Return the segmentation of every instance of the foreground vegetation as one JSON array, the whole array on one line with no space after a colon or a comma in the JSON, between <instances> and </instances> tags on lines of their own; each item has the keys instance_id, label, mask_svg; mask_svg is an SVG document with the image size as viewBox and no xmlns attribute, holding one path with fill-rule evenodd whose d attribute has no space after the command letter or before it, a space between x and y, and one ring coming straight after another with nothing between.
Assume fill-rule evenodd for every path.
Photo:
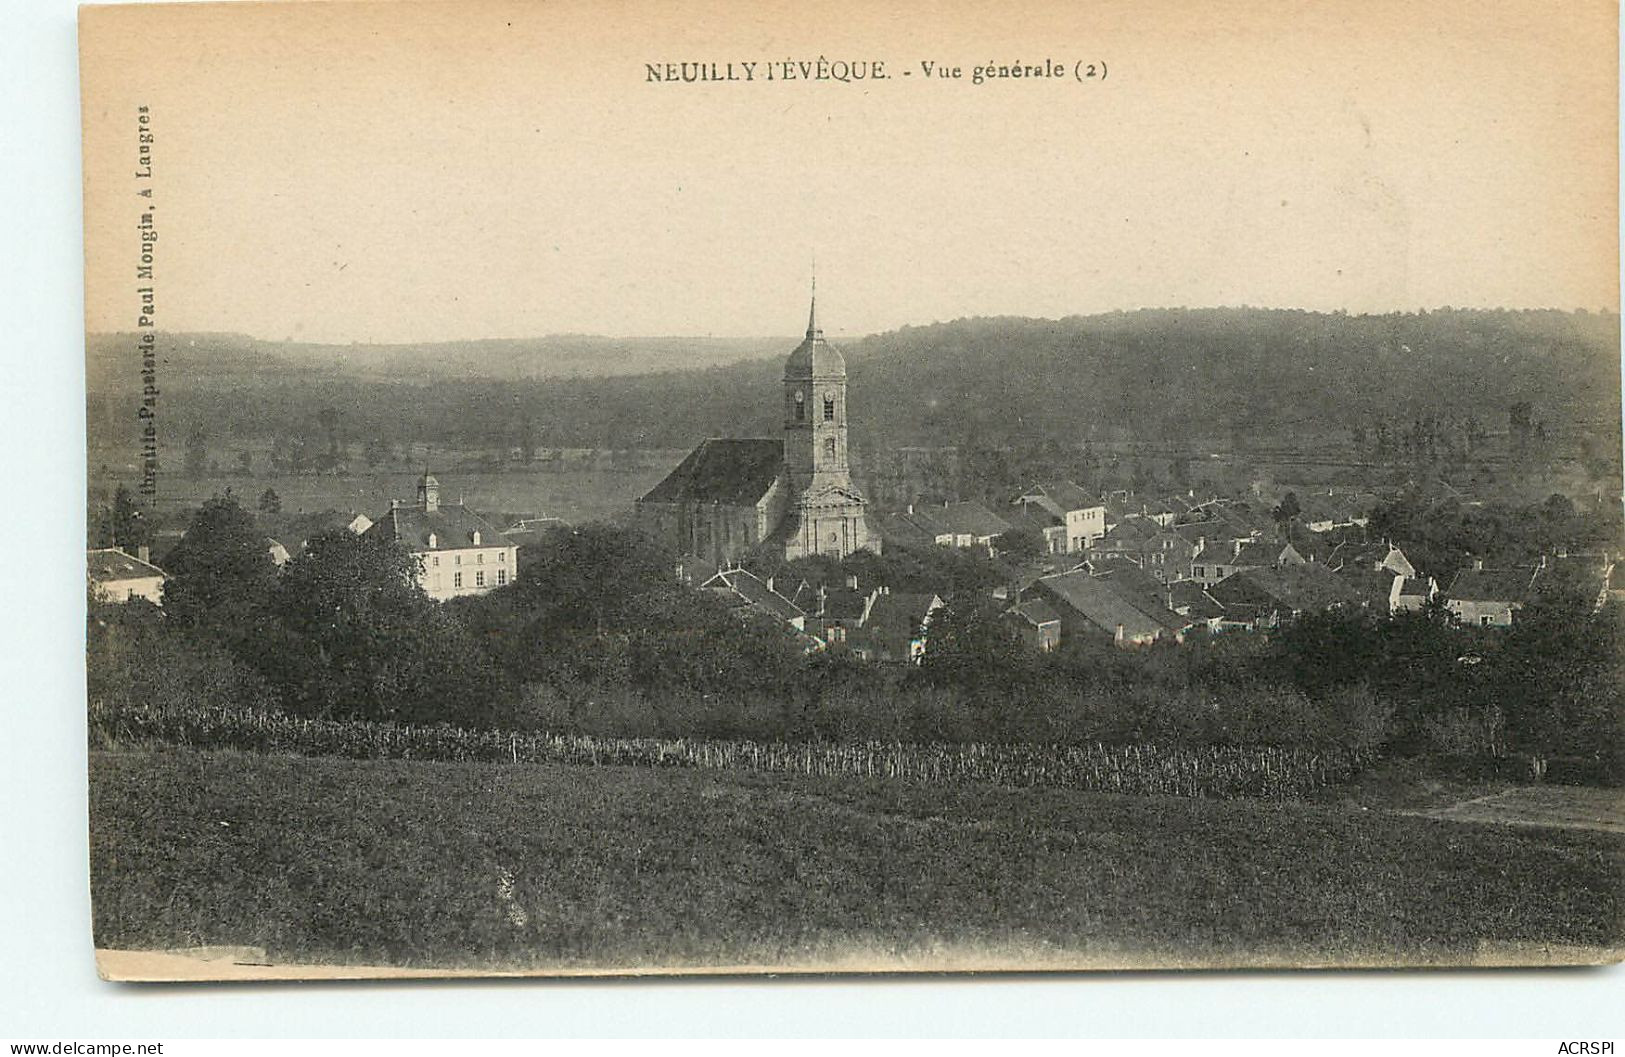
<instances>
[{"instance_id":1,"label":"foreground vegetation","mask_svg":"<svg viewBox=\"0 0 1625 1057\"><path fill-rule=\"evenodd\" d=\"M1347 777L1365 761L1359 754L1270 748L1075 745L856 743L804 743L607 737L466 730L445 725L418 727L355 721L301 719L229 706L169 708L140 705L116 708L97 701L90 709L91 747L105 749L149 745L369 759L503 763L560 763L595 766L673 767L856 778L886 777L934 784L976 782L1174 796L1285 799L1305 796Z\"/></svg>"},{"instance_id":2,"label":"foreground vegetation","mask_svg":"<svg viewBox=\"0 0 1625 1057\"><path fill-rule=\"evenodd\" d=\"M91 770L92 879L96 944L108 948L263 945L272 959L425 965L603 966L863 962L892 969L970 959L1043 963L1347 961L1464 962L1502 945L1617 946L1622 942L1624 843L1617 835L1462 824L1324 806L1118 796L1063 791L662 769L357 761L178 750L94 755Z\"/></svg>"}]
</instances>

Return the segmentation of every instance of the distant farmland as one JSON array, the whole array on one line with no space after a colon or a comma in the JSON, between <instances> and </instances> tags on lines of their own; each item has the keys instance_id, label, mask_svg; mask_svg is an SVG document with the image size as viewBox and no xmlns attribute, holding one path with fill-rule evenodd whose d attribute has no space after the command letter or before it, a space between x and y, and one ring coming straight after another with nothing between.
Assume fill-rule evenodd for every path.
<instances>
[{"instance_id":1,"label":"distant farmland","mask_svg":"<svg viewBox=\"0 0 1625 1057\"><path fill-rule=\"evenodd\" d=\"M442 501L465 501L472 509L493 516L509 512L558 517L575 524L611 518L630 509L634 501L655 485L682 456L674 452L668 462L655 468L648 454L635 466L608 469L594 465L571 465L556 469L495 472L461 471L431 464L428 468L442 481ZM193 479L174 472L161 476L158 511L169 512L191 507L229 487L250 511L267 487L277 492L284 513L310 513L328 510L363 513L375 520L393 499L413 501L421 469L332 474L207 474ZM139 477L111 466L105 475L93 464L90 487L108 494L121 482L133 488Z\"/></svg>"}]
</instances>

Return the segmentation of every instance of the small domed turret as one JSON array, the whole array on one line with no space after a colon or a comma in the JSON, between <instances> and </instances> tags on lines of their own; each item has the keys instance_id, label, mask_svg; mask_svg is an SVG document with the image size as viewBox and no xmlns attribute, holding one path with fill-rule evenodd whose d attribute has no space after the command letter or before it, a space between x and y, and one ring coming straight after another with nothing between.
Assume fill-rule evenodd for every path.
<instances>
[{"instance_id":1,"label":"small domed turret","mask_svg":"<svg viewBox=\"0 0 1625 1057\"><path fill-rule=\"evenodd\" d=\"M826 341L816 319L816 294L814 290L805 339L787 358L784 375L786 379L802 379L844 377L846 372L844 358L840 350Z\"/></svg>"}]
</instances>

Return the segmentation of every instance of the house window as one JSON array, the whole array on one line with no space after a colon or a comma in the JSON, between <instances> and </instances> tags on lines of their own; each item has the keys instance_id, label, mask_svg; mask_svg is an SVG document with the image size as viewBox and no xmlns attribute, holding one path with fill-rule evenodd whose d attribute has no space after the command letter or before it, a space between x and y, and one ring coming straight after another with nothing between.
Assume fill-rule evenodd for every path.
<instances>
[{"instance_id":1,"label":"house window","mask_svg":"<svg viewBox=\"0 0 1625 1057\"><path fill-rule=\"evenodd\" d=\"M476 564L483 564L485 555L484 552L480 552L476 557Z\"/></svg>"},{"instance_id":2,"label":"house window","mask_svg":"<svg viewBox=\"0 0 1625 1057\"><path fill-rule=\"evenodd\" d=\"M499 551L497 554L497 559L498 563L505 563L506 551Z\"/></svg>"},{"instance_id":3,"label":"house window","mask_svg":"<svg viewBox=\"0 0 1625 1057\"><path fill-rule=\"evenodd\" d=\"M824 442L824 454L826 458L834 459L836 453L836 440L833 438L826 438Z\"/></svg>"},{"instance_id":4,"label":"house window","mask_svg":"<svg viewBox=\"0 0 1625 1057\"><path fill-rule=\"evenodd\" d=\"M461 588L463 585L463 574L460 572L455 572L453 576L453 589Z\"/></svg>"},{"instance_id":5,"label":"house window","mask_svg":"<svg viewBox=\"0 0 1625 1057\"><path fill-rule=\"evenodd\" d=\"M1488 615L1485 615L1480 617L1481 626L1489 626L1492 622L1492 617Z\"/></svg>"},{"instance_id":6,"label":"house window","mask_svg":"<svg viewBox=\"0 0 1625 1057\"><path fill-rule=\"evenodd\" d=\"M440 566L440 559L438 555L432 556L432 565L436 567Z\"/></svg>"},{"instance_id":7,"label":"house window","mask_svg":"<svg viewBox=\"0 0 1625 1057\"><path fill-rule=\"evenodd\" d=\"M1204 566L1195 566L1193 570L1195 577L1200 578L1205 578L1206 574L1206 570Z\"/></svg>"},{"instance_id":8,"label":"house window","mask_svg":"<svg viewBox=\"0 0 1625 1057\"><path fill-rule=\"evenodd\" d=\"M805 421L805 397L804 393L798 390L794 395L794 418L796 422L800 422Z\"/></svg>"},{"instance_id":9,"label":"house window","mask_svg":"<svg viewBox=\"0 0 1625 1057\"><path fill-rule=\"evenodd\" d=\"M823 403L823 415L824 421L829 422L834 421L835 415L835 402L833 398L825 396Z\"/></svg>"},{"instance_id":10,"label":"house window","mask_svg":"<svg viewBox=\"0 0 1625 1057\"><path fill-rule=\"evenodd\" d=\"M497 585L503 585L507 583L507 573L506 569L501 569L497 571L496 578Z\"/></svg>"},{"instance_id":11,"label":"house window","mask_svg":"<svg viewBox=\"0 0 1625 1057\"><path fill-rule=\"evenodd\" d=\"M454 557L454 564L461 566L462 561L462 556L463 555L459 554Z\"/></svg>"},{"instance_id":12,"label":"house window","mask_svg":"<svg viewBox=\"0 0 1625 1057\"><path fill-rule=\"evenodd\" d=\"M485 586L485 572L482 570L476 572L475 585L481 587Z\"/></svg>"}]
</instances>

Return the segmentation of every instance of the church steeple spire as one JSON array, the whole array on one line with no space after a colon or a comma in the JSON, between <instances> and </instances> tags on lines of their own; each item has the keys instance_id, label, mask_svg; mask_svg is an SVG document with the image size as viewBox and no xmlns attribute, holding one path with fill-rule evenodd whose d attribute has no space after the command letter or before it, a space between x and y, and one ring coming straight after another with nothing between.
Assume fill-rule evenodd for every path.
<instances>
[{"instance_id":1,"label":"church steeple spire","mask_svg":"<svg viewBox=\"0 0 1625 1057\"><path fill-rule=\"evenodd\" d=\"M822 332L816 321L816 272L814 271L812 278L811 299L806 337L810 339L822 339Z\"/></svg>"}]
</instances>

